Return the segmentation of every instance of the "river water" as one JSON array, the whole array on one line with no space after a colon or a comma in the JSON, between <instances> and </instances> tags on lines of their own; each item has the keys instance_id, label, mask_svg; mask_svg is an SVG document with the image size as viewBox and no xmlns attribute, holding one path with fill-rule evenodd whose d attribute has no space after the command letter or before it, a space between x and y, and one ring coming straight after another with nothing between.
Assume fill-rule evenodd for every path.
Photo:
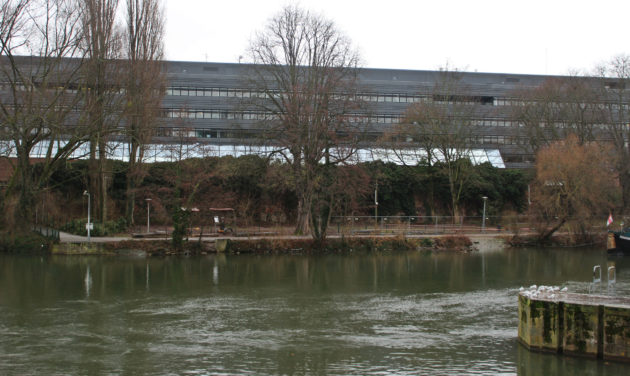
<instances>
[{"instance_id":1,"label":"river water","mask_svg":"<svg viewBox=\"0 0 630 376\"><path fill-rule=\"evenodd\" d=\"M81 257L0 256L0 375L108 374L159 375L256 374L308 375L333 374L387 375L444 374L564 375L568 374L611 375L630 374L630 365L528 352L517 341L517 296L519 287L534 284L566 286L573 292L587 292L594 265L616 265L618 282L614 293L626 295L630 292L630 259L608 259L603 251L590 249L518 250L430 254L416 252L311 256L307 255L262 256L248 255L213 255L185 258Z\"/></svg>"}]
</instances>

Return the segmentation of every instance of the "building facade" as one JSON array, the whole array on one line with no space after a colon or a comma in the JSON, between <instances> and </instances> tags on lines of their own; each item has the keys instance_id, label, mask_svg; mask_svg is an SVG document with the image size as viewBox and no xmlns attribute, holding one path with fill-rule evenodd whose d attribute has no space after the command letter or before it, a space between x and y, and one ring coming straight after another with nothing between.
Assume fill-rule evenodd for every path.
<instances>
[{"instance_id":1,"label":"building facade","mask_svg":"<svg viewBox=\"0 0 630 376\"><path fill-rule=\"evenodd\" d=\"M260 124L266 114L244 109L243 102L256 95L247 84L247 65L240 64L188 62L168 62L166 95L163 101L163 119L157 131L155 140L160 143L179 138L215 146L218 153L246 153L254 147L261 131ZM478 105L473 118L468 120L475 128L475 136L470 141L470 148L478 155L487 154L490 161L501 167L514 168L532 167L533 156L518 121L514 120L513 107L521 101L517 94L521 91L538 87L552 76L543 76L488 73L472 73L462 72L457 75L466 89L465 97L459 96L457 100L474 102ZM368 104L370 111L361 115L368 118L369 127L364 148L380 148L378 141L380 136L395 124L401 122L408 105L431 98L437 81L443 72L382 69L359 69L359 98Z\"/></svg>"},{"instance_id":2,"label":"building facade","mask_svg":"<svg viewBox=\"0 0 630 376\"><path fill-rule=\"evenodd\" d=\"M630 123L630 101L620 80L588 78L574 78L579 84L571 84L570 77L489 73L455 72L462 92L450 93L436 93L436 87L446 72L384 69L358 69L358 91L351 94L367 105L363 110L351 116L365 128L357 154L359 160L381 159L397 162L389 153L382 136L403 121L408 108L419 103L440 103L447 107L462 103L474 107L465 120L472 130L465 146L476 163L488 161L500 168L529 168L533 166L535 147L532 143L532 130L555 133L558 129L588 128L590 138L606 138L606 132L601 131L614 123L621 125ZM261 95L249 81L251 66L246 64L191 62L166 62L166 90L154 136L146 156L149 161L168 159L169 147L172 160L172 145L184 144L188 155L240 155L253 153L266 154L269 150L261 137L266 129L265 124L271 115L246 104ZM535 91L554 80L568 82L563 92L556 90L554 99L546 102L544 91L539 98L524 99L523 93ZM122 131L119 137L112 137L111 158L126 159L127 149ZM531 109L540 117L528 122L515 115L515 110L545 102L547 107ZM571 90L583 84L595 89L596 97L569 98ZM35 147L32 154L34 158L45 156L47 146L43 143ZM86 154L88 145L83 145L73 155L78 158ZM582 118L569 120L577 110ZM0 150L11 150L11 145L4 147L0 141ZM608 113L604 116L594 116L595 112ZM414 148L413 142L409 142L407 147Z\"/></svg>"}]
</instances>

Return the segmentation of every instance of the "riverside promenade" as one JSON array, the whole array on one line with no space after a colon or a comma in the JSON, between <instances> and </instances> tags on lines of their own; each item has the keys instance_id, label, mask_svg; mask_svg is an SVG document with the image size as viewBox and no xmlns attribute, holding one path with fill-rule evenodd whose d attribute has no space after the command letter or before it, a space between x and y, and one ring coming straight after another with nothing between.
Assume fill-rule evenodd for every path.
<instances>
[{"instance_id":1,"label":"riverside promenade","mask_svg":"<svg viewBox=\"0 0 630 376\"><path fill-rule=\"evenodd\" d=\"M326 237L330 239L349 238L390 238L393 236L402 236L406 238L415 238L419 239L428 238L434 238L458 235L463 235L468 237L475 242L490 239L502 238L513 234L506 232L479 232L477 233L453 234L359 234L331 234ZM222 236L210 235L201 237L201 242L216 242L217 239L242 240L275 239L300 240L301 239L313 239L310 235L263 234L262 234L254 234L250 236ZM164 234L154 234L153 236L139 237L135 237L131 235L125 236L91 237L89 241L93 243L105 243L125 241L144 241L167 240L171 239L170 235ZM88 243L88 236L75 235L60 231L59 236L60 243ZM200 240L198 235L196 236L190 236L188 240L195 241Z\"/></svg>"},{"instance_id":2,"label":"riverside promenade","mask_svg":"<svg viewBox=\"0 0 630 376\"><path fill-rule=\"evenodd\" d=\"M333 245L340 240L359 242L366 241L370 244L378 244L382 246L381 240L390 247L396 248L396 243L405 239L414 240L431 239L428 243L423 245L425 249L430 249L432 243L436 250L456 250L465 251L484 250L502 250L506 245L506 240L511 234L507 232L498 232L430 234L377 233L331 234L326 237ZM103 237L92 237L88 240L87 236L82 236L59 232L59 244L53 246L52 254L92 254L114 249L143 250L151 254L178 254L182 251L169 250L165 242L171 242L170 234L162 233L138 233L131 235ZM196 235L188 237L188 244L193 245L198 244L202 245L194 251L204 253L225 252L229 249L235 252L247 252L247 246L257 250L261 248L276 251L280 249L289 250L299 250L303 247L310 248L309 244L314 239L309 235L298 236L285 233L281 234L270 232L259 233L251 232L247 234L241 232L238 236ZM188 247L182 250L188 254ZM408 244L402 243L402 249ZM133 244L138 243L137 249Z\"/></svg>"}]
</instances>

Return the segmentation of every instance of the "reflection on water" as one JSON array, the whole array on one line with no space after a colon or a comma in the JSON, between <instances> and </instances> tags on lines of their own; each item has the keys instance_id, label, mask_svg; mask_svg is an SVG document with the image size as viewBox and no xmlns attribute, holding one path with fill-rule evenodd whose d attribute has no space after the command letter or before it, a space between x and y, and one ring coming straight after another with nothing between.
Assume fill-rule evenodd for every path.
<instances>
[{"instance_id":1,"label":"reflection on water","mask_svg":"<svg viewBox=\"0 0 630 376\"><path fill-rule=\"evenodd\" d=\"M90 298L90 292L92 284L92 278L90 272L90 267L88 264L87 269L84 280L85 288L85 293L86 297Z\"/></svg>"},{"instance_id":2,"label":"reflection on water","mask_svg":"<svg viewBox=\"0 0 630 376\"><path fill-rule=\"evenodd\" d=\"M314 256L211 256L196 258L134 259L81 257L57 257L43 258L0 255L0 374L300 374L511 374L532 375L577 374L609 375L630 373L629 365L532 353L517 344L517 288L537 284L568 286L571 291L587 292L592 279L592 265L617 266L617 294L630 293L630 261L622 259L607 260L604 253L594 250L512 250L469 254L425 254L417 253Z\"/></svg>"}]
</instances>

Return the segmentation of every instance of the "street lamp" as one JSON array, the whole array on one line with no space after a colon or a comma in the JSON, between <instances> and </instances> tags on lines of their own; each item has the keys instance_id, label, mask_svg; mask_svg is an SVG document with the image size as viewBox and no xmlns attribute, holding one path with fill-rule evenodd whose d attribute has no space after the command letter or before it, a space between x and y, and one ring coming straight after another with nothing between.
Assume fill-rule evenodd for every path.
<instances>
[{"instance_id":1,"label":"street lamp","mask_svg":"<svg viewBox=\"0 0 630 376\"><path fill-rule=\"evenodd\" d=\"M378 229L378 204L379 206L378 199L378 182L376 182L376 185L374 193L375 214L375 221L376 229Z\"/></svg>"},{"instance_id":2,"label":"street lamp","mask_svg":"<svg viewBox=\"0 0 630 376\"><path fill-rule=\"evenodd\" d=\"M150 201L152 201L152 199L150 198L145 198L145 200L147 203L147 234L150 233Z\"/></svg>"},{"instance_id":3,"label":"street lamp","mask_svg":"<svg viewBox=\"0 0 630 376\"><path fill-rule=\"evenodd\" d=\"M90 213L91 208L90 193L86 190L84 190L83 195L88 197L88 212L87 223L86 227L87 231L88 243L92 242L91 241L90 230L91 230Z\"/></svg>"},{"instance_id":4,"label":"street lamp","mask_svg":"<svg viewBox=\"0 0 630 376\"><path fill-rule=\"evenodd\" d=\"M483 201L483 210L482 227L482 232L485 232L485 228L486 212L486 204L488 197L486 196L484 196L482 197Z\"/></svg>"}]
</instances>

